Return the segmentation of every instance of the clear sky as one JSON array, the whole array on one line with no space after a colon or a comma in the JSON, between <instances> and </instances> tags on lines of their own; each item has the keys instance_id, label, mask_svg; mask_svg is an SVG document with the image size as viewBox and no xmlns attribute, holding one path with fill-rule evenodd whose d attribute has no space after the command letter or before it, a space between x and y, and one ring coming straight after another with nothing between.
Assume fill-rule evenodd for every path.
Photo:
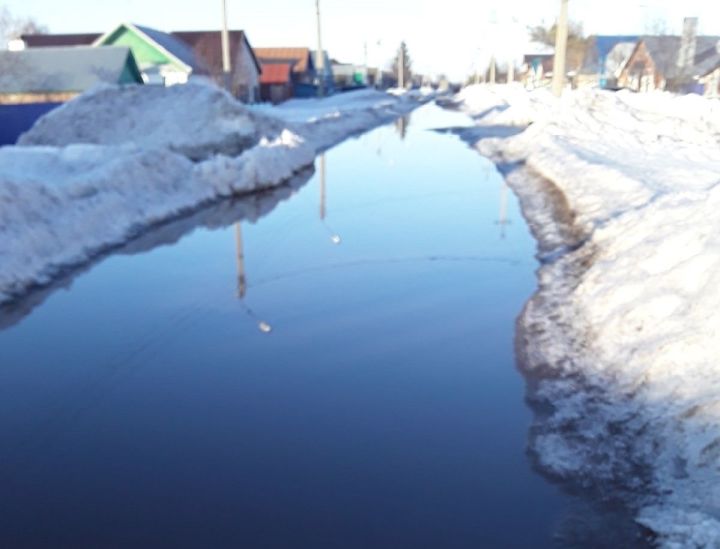
<instances>
[{"instance_id":1,"label":"clear sky","mask_svg":"<svg viewBox=\"0 0 720 549\"><path fill-rule=\"evenodd\" d=\"M388 63L401 40L406 40L416 70L427 74L446 73L457 79L472 73L476 63L485 63L493 49L499 59L520 56L527 41L526 26L553 22L559 7L559 0L321 0L323 32L323 45L333 57L345 61L360 63L364 62L366 42L369 64ZM221 0L0 0L15 15L33 17L55 32L103 32L122 21L129 21L165 30L205 30L219 27L221 13ZM711 0L570 0L571 19L582 22L587 33L621 34L640 34L654 27L656 21L664 21L668 32L679 32L684 16L700 16L701 33L720 35L720 1ZM246 30L253 46L316 45L315 0L227 0L231 28Z\"/></svg>"}]
</instances>

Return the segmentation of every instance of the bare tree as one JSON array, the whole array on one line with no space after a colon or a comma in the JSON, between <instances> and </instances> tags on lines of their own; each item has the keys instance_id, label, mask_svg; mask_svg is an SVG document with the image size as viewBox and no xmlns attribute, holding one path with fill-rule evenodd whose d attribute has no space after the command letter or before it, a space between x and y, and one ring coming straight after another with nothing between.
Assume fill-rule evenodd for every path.
<instances>
[{"instance_id":1,"label":"bare tree","mask_svg":"<svg viewBox=\"0 0 720 549\"><path fill-rule=\"evenodd\" d=\"M588 46L588 40L584 35L582 24L575 22L570 22L568 30L567 57L567 70L572 72L581 68ZM555 46L555 40L557 29L556 23L550 27L546 27L541 25L532 27L528 29L531 40L553 47Z\"/></svg>"},{"instance_id":2,"label":"bare tree","mask_svg":"<svg viewBox=\"0 0 720 549\"><path fill-rule=\"evenodd\" d=\"M26 18L14 16L5 5L0 8L0 34L1 46L5 46L7 41L18 38L24 34L35 34L47 32L47 27L38 23L35 19L28 17Z\"/></svg>"}]
</instances>

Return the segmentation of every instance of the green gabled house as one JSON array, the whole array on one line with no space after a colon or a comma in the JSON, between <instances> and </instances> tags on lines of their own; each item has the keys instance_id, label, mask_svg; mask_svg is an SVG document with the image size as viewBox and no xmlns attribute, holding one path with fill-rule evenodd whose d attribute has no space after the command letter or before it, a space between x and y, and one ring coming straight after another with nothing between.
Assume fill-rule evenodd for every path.
<instances>
[{"instance_id":1,"label":"green gabled house","mask_svg":"<svg viewBox=\"0 0 720 549\"><path fill-rule=\"evenodd\" d=\"M209 71L204 61L198 57L190 46L173 35L147 27L128 23L123 23L96 39L92 46L125 46L130 48L146 83L162 84L169 85L186 83L192 76L207 76Z\"/></svg>"}]
</instances>

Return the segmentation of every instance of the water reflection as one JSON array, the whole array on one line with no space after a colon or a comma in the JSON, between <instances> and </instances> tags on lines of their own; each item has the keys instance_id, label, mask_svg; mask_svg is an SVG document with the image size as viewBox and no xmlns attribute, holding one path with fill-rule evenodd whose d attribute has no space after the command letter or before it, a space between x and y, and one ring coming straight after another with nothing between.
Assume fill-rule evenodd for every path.
<instances>
[{"instance_id":1,"label":"water reflection","mask_svg":"<svg viewBox=\"0 0 720 549\"><path fill-rule=\"evenodd\" d=\"M395 126L397 133L401 140L405 140L407 133L410 121L410 116L406 115L399 118L395 121Z\"/></svg>"},{"instance_id":2,"label":"water reflection","mask_svg":"<svg viewBox=\"0 0 720 549\"><path fill-rule=\"evenodd\" d=\"M112 255L130 255L143 254L161 246L174 245L184 236L201 227L212 228L227 227L241 220L254 223L274 210L278 204L288 199L299 189L307 183L314 173L314 168L306 168L282 185L270 190L219 202L196 212L161 225L127 243L119 248L110 250L100 255L92 261L71 269L48 285L39 288L14 301L0 306L0 331L14 326L30 314L58 290L68 290L79 276L87 272ZM244 267L239 264L238 273L243 273L243 280L238 279L238 294L244 294L247 288L244 278ZM242 252L241 237L238 251ZM239 254L239 262L244 261Z\"/></svg>"},{"instance_id":3,"label":"water reflection","mask_svg":"<svg viewBox=\"0 0 720 549\"><path fill-rule=\"evenodd\" d=\"M258 317L254 311L248 306L245 300L248 288L245 267L245 260L243 239L241 222L235 223L235 244L236 254L237 276L237 296L243 309L248 317L252 319L257 325L259 330L264 333L270 333L273 327L267 322Z\"/></svg>"},{"instance_id":4,"label":"water reflection","mask_svg":"<svg viewBox=\"0 0 720 549\"><path fill-rule=\"evenodd\" d=\"M320 219L326 231L329 233L331 242L338 246L341 242L341 238L328 224L326 220L327 210L327 192L326 169L326 156L324 153L319 156L320 203Z\"/></svg>"},{"instance_id":5,"label":"water reflection","mask_svg":"<svg viewBox=\"0 0 720 549\"><path fill-rule=\"evenodd\" d=\"M512 224L512 222L508 217L508 195L509 189L504 179L501 181L500 196L499 215L496 223L500 228L500 238L505 241L506 235L506 227Z\"/></svg>"}]
</instances>

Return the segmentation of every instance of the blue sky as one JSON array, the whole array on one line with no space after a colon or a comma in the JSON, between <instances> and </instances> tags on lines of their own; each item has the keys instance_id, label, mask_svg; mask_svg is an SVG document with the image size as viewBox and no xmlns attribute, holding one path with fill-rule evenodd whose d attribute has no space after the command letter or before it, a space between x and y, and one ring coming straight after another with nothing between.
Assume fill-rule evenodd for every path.
<instances>
[{"instance_id":1,"label":"blue sky","mask_svg":"<svg viewBox=\"0 0 720 549\"><path fill-rule=\"evenodd\" d=\"M321 0L323 20L323 44L334 58L361 63L364 59L364 43L368 44L369 64L387 63L402 38L406 40L417 70L430 74L445 72L457 78L472 73L476 63L485 63L493 49L499 59L521 55L526 39L525 28L529 25L554 21L560 0ZM105 31L120 21L130 21L166 30L212 29L220 24L221 0L131 0L98 2L93 0L3 0L14 15L32 16L55 32ZM571 18L582 22L587 32L626 34L644 32L657 20L665 21L669 32L679 32L684 16L698 16L701 20L701 32L720 35L720 2L706 0L570 0ZM293 45L315 46L315 0L227 0L231 27L245 29L254 46Z\"/></svg>"}]
</instances>

